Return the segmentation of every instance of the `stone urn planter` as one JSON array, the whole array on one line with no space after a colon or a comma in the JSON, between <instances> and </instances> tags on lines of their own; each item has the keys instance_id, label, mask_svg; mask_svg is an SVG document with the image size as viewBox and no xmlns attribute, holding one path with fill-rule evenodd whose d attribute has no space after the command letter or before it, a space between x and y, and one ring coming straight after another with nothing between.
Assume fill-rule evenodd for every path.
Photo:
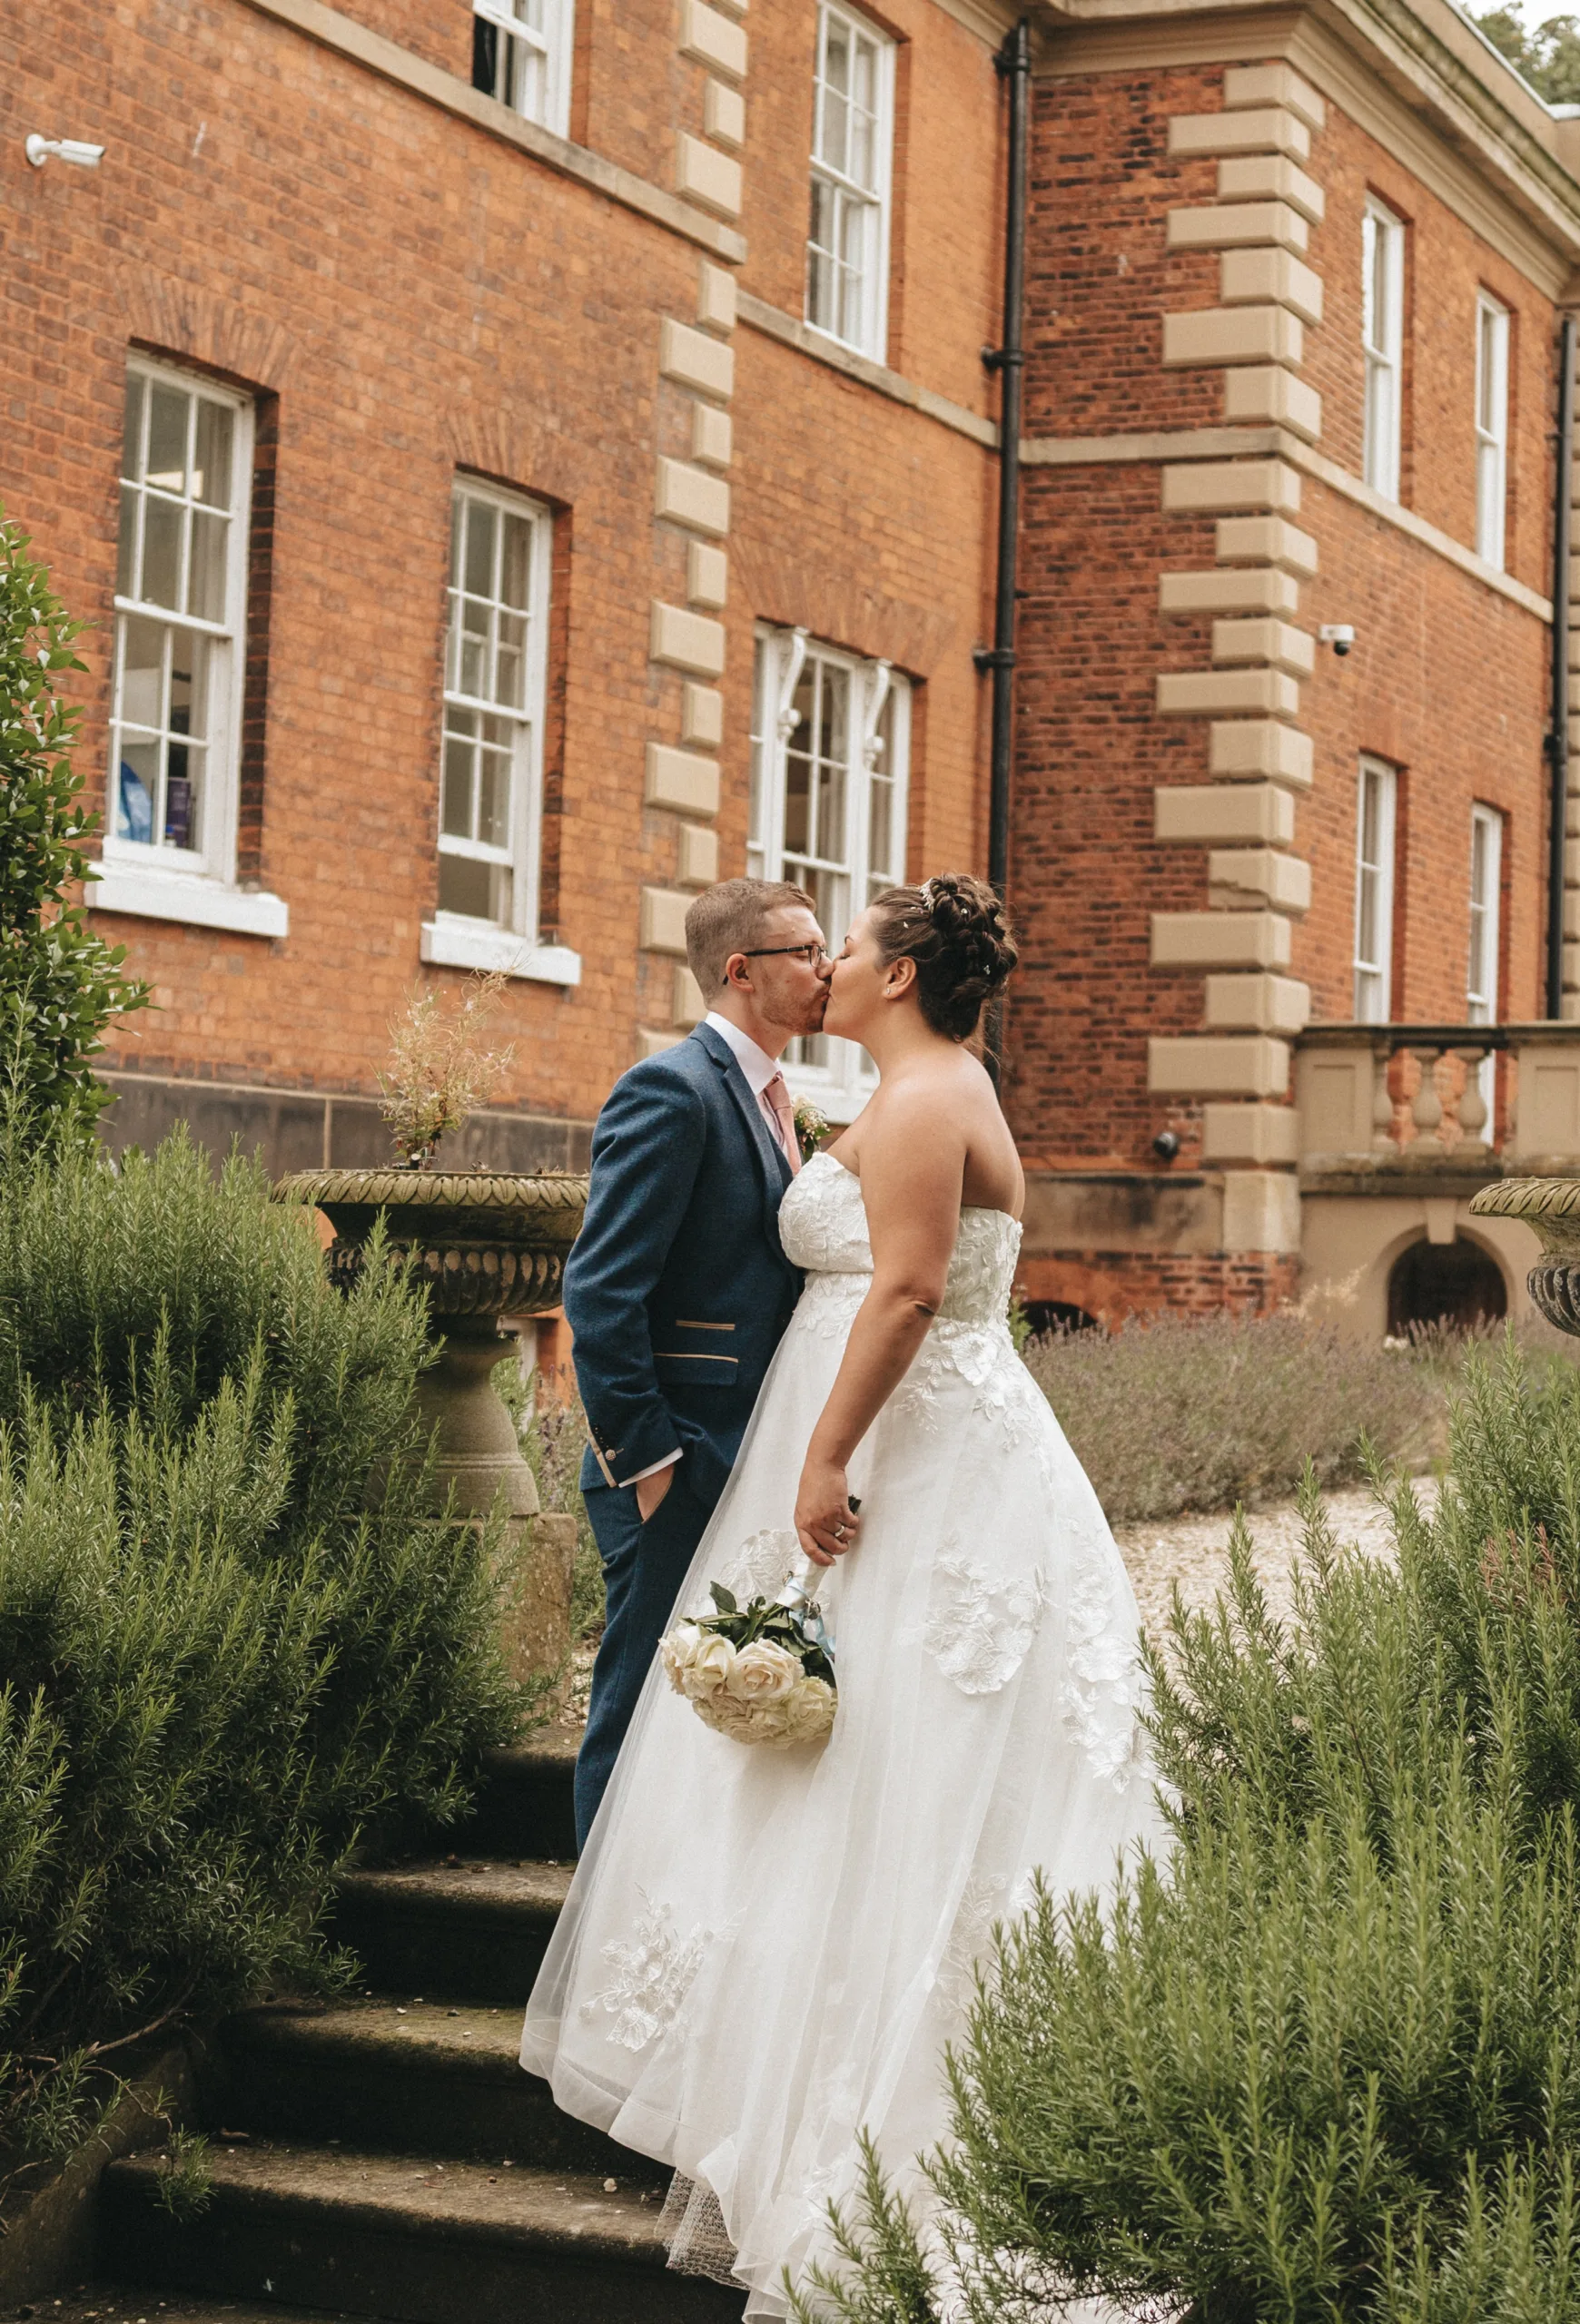
<instances>
[{"instance_id":1,"label":"stone urn planter","mask_svg":"<svg viewBox=\"0 0 1580 2324\"><path fill-rule=\"evenodd\" d=\"M331 1277L344 1288L356 1277L376 1220L383 1218L391 1253L415 1256L414 1280L428 1289L430 1312L442 1341L439 1360L419 1384L419 1406L425 1423L438 1429L438 1492L460 1510L485 1516L503 1494L512 1589L505 1643L518 1678L557 1667L568 1649L576 1519L569 1514L544 1514L509 1413L491 1385L494 1368L516 1352L516 1334L507 1320L548 1310L559 1304L565 1260L582 1222L588 1184L582 1175L448 1172L395 1167L297 1172L277 1183L274 1199L311 1205L327 1216L335 1232L326 1257Z\"/></svg>"},{"instance_id":2,"label":"stone urn planter","mask_svg":"<svg viewBox=\"0 0 1580 2324\"><path fill-rule=\"evenodd\" d=\"M1508 1179L1480 1188L1469 1205L1472 1216L1518 1218L1533 1228L1542 1245L1542 1256L1527 1275L1527 1286L1535 1305L1550 1322L1567 1334L1580 1335L1580 1178L1555 1177Z\"/></svg>"}]
</instances>

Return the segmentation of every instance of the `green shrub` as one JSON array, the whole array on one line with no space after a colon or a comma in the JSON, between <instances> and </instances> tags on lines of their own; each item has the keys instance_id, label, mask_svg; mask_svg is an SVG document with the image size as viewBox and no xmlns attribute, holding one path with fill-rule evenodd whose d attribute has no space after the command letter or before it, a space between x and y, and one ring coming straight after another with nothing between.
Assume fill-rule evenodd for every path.
<instances>
[{"instance_id":1,"label":"green shrub","mask_svg":"<svg viewBox=\"0 0 1580 2324\"><path fill-rule=\"evenodd\" d=\"M1341 1554L1325 1526L1314 1477L1306 1483L1307 1553L1293 1625L1269 1617L1239 1528L1229 1601L1210 1616L1175 1611L1170 1653L1151 1655L1158 1758L1178 1844L1170 1864L1134 1869L1110 1906L1043 1899L1002 1942L953 2070L953 2142L932 2169L954 2230L972 2321L1030 2319L1069 2286L1203 2324L1574 2324L1580 2317L1580 2234L1573 2184L1580 2129L1580 1384L1573 1368L1533 1366L1511 1344L1496 1363L1474 1359L1452 1423L1453 1481L1428 1521L1406 1488L1393 1498L1397 1567ZM904 2217L873 2189L847 2231L852 2263L820 2313L941 2318L943 2298ZM922 2288L904 2304L874 2305L877 2287L921 2269Z\"/></svg>"},{"instance_id":2,"label":"green shrub","mask_svg":"<svg viewBox=\"0 0 1580 2324\"><path fill-rule=\"evenodd\" d=\"M310 1213L270 1205L261 1171L233 1160L219 1174L179 1135L151 1159L132 1153L117 1169L90 1153L14 1172L0 1190L0 2146L15 2157L60 2152L80 2134L95 2102L94 2071L146 2031L232 2004L270 1980L325 1989L351 1974L320 1933L332 1879L350 1849L456 1817L480 1748L515 1737L524 1704L496 1649L495 1543L472 1526L430 1518L430 1475L410 1404L429 1350L424 1314L397 1271L370 1265L348 1298L328 1286Z\"/></svg>"},{"instance_id":3,"label":"green shrub","mask_svg":"<svg viewBox=\"0 0 1580 2324\"><path fill-rule=\"evenodd\" d=\"M65 903L66 891L88 871L85 846L99 822L82 804L83 780L72 773L68 757L81 713L63 704L55 691L59 675L84 667L70 649L80 630L50 591L44 568L27 556L27 539L15 526L0 519L0 1088L10 1124L25 1120L34 1137L85 1139L111 1094L94 1078L91 1060L103 1049L102 1030L113 1018L148 1004L147 987L119 973L125 948L110 946L90 929L80 908Z\"/></svg>"},{"instance_id":4,"label":"green shrub","mask_svg":"<svg viewBox=\"0 0 1580 2324\"><path fill-rule=\"evenodd\" d=\"M1308 1462L1324 1488L1356 1483L1366 1472L1362 1434L1383 1458L1413 1467L1441 1448L1446 1428L1446 1391L1458 1377L1466 1344L1458 1334L1426 1332L1407 1344L1358 1342L1290 1313L1262 1316L1218 1313L1200 1316L1169 1314L1129 1324L1113 1334L1059 1332L1030 1340L1023 1354L1114 1524L1292 1497ZM1553 1347L1556 1334L1528 1332L1532 1346Z\"/></svg>"}]
</instances>

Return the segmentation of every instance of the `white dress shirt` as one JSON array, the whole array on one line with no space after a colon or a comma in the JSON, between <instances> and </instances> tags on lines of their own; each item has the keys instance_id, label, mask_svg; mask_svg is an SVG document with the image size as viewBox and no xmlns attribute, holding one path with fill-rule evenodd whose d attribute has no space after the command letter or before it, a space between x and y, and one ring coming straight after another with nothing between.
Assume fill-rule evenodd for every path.
<instances>
[{"instance_id":1,"label":"white dress shirt","mask_svg":"<svg viewBox=\"0 0 1580 2324\"><path fill-rule=\"evenodd\" d=\"M709 1010L703 1021L724 1039L730 1048L756 1101L774 1144L782 1152L785 1151L785 1138L780 1121L764 1094L769 1082L783 1072L779 1060L771 1057L750 1037L722 1014Z\"/></svg>"},{"instance_id":2,"label":"white dress shirt","mask_svg":"<svg viewBox=\"0 0 1580 2324\"><path fill-rule=\"evenodd\" d=\"M775 1145L783 1153L785 1149L782 1126L764 1093L768 1084L782 1069L778 1060L771 1057L750 1037L723 1015L709 1010L703 1021L724 1039L732 1051L752 1092ZM683 1455L678 1449L624 1482L630 1486L677 1462Z\"/></svg>"}]
</instances>

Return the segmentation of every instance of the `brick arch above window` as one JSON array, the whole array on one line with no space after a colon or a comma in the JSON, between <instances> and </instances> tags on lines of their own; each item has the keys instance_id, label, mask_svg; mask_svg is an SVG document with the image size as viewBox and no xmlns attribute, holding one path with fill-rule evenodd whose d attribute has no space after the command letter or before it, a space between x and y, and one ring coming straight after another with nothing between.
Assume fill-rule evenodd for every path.
<instances>
[{"instance_id":1,"label":"brick arch above window","mask_svg":"<svg viewBox=\"0 0 1580 2324\"><path fill-rule=\"evenodd\" d=\"M761 619L791 629L803 628L846 652L874 661L884 661L921 680L931 676L946 655L969 645L955 616L938 607L913 605L837 576L828 569L737 539L731 548L742 595Z\"/></svg>"},{"instance_id":2,"label":"brick arch above window","mask_svg":"<svg viewBox=\"0 0 1580 2324\"><path fill-rule=\"evenodd\" d=\"M160 354L200 364L239 384L279 392L295 374L305 354L301 342L284 324L256 314L202 287L174 281L146 266L125 266L115 271L114 290L126 322L128 338Z\"/></svg>"},{"instance_id":3,"label":"brick arch above window","mask_svg":"<svg viewBox=\"0 0 1580 2324\"><path fill-rule=\"evenodd\" d=\"M573 505L596 486L595 465L583 450L552 428L527 423L508 409L470 406L448 411L442 419L442 441L453 465L509 489L526 492L567 506Z\"/></svg>"}]
</instances>

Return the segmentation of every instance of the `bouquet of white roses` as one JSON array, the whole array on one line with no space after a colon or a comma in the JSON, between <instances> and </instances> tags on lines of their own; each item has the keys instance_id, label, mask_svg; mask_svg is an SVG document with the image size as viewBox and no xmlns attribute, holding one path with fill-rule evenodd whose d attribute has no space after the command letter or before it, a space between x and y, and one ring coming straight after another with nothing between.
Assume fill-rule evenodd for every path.
<instances>
[{"instance_id":1,"label":"bouquet of white roses","mask_svg":"<svg viewBox=\"0 0 1580 2324\"><path fill-rule=\"evenodd\" d=\"M745 1608L721 1582L708 1585L715 1610L680 1622L661 1640L660 1657L672 1686L710 1728L738 1740L781 1750L824 1738L832 1728L837 1702L832 1647L816 1604L804 1580L792 1580L775 1600L755 1596Z\"/></svg>"}]
</instances>

